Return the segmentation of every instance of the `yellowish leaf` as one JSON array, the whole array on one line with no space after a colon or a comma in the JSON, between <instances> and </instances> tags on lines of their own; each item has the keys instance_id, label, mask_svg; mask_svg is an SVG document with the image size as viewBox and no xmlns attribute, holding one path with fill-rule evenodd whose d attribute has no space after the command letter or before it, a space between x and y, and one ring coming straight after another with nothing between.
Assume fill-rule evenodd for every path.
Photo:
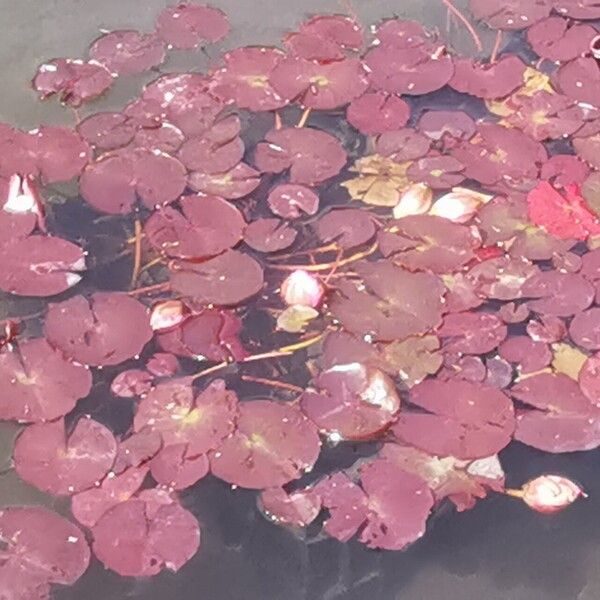
<instances>
[{"instance_id":1,"label":"yellowish leaf","mask_svg":"<svg viewBox=\"0 0 600 600\"><path fill-rule=\"evenodd\" d=\"M552 345L552 349L554 356L552 363L553 368L556 372L565 374L571 378L577 380L582 367L584 363L587 359L587 355L580 350L566 343L559 342Z\"/></svg>"},{"instance_id":2,"label":"yellowish leaf","mask_svg":"<svg viewBox=\"0 0 600 600\"><path fill-rule=\"evenodd\" d=\"M282 312L277 319L277 329L291 333L297 333L302 332L309 323L312 320L318 316L319 312L313 308L307 306L295 305L291 305Z\"/></svg>"}]
</instances>

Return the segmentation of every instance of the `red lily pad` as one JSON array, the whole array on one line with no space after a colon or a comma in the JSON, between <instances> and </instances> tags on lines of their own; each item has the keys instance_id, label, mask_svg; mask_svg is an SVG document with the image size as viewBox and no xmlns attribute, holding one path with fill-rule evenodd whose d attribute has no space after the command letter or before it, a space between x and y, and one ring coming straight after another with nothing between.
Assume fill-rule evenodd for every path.
<instances>
[{"instance_id":1,"label":"red lily pad","mask_svg":"<svg viewBox=\"0 0 600 600\"><path fill-rule=\"evenodd\" d=\"M600 349L600 308L593 307L576 314L570 324L569 329L570 338L581 347L587 350L596 350Z\"/></svg>"},{"instance_id":2,"label":"red lily pad","mask_svg":"<svg viewBox=\"0 0 600 600\"><path fill-rule=\"evenodd\" d=\"M31 425L20 434L15 444L13 455L16 470L20 477L29 483L46 492L57 496L68 495L91 488L105 476L113 465L117 451L117 444L110 430L94 420L84 418L79 420L72 431L67 435L63 419L48 423Z\"/></svg>"},{"instance_id":3,"label":"red lily pad","mask_svg":"<svg viewBox=\"0 0 600 600\"><path fill-rule=\"evenodd\" d=\"M574 315L588 308L593 302L595 291L592 285L580 274L572 273L563 273L556 271L541 272L527 280L522 289L523 297L539 299L529 301L528 306L532 311L551 316L569 316Z\"/></svg>"},{"instance_id":4,"label":"red lily pad","mask_svg":"<svg viewBox=\"0 0 600 600\"><path fill-rule=\"evenodd\" d=\"M446 142L449 140L469 140L477 132L477 126L471 117L465 112L458 110L430 110L423 113L418 122L418 130L423 134L432 140L438 142Z\"/></svg>"},{"instance_id":5,"label":"red lily pad","mask_svg":"<svg viewBox=\"0 0 600 600\"><path fill-rule=\"evenodd\" d=\"M321 499L323 506L328 510L329 518L324 522L323 529L328 535L342 542L346 542L355 535L366 519L368 513L367 496L360 486L353 482L345 473L337 472L320 481L315 488Z\"/></svg>"},{"instance_id":6,"label":"red lily pad","mask_svg":"<svg viewBox=\"0 0 600 600\"><path fill-rule=\"evenodd\" d=\"M455 504L458 511L468 510L475 506L477 499L482 499L486 497L489 490L500 492L504 490L504 474L496 456L472 461L459 460L452 456L440 457L428 454L415 448L392 443L384 444L379 456L392 462L405 472L412 473L426 481L437 503L447 498Z\"/></svg>"},{"instance_id":7,"label":"red lily pad","mask_svg":"<svg viewBox=\"0 0 600 600\"><path fill-rule=\"evenodd\" d=\"M160 13L156 21L156 30L159 37L172 47L179 49L192 49L204 44L217 42L223 38L229 33L230 27L228 19L225 13L213 7L182 2L166 8Z\"/></svg>"},{"instance_id":8,"label":"red lily pad","mask_svg":"<svg viewBox=\"0 0 600 600\"><path fill-rule=\"evenodd\" d=\"M413 95L423 95L440 89L451 80L454 72L453 60L450 56L442 53L439 57L433 52L429 46L421 46L400 48L387 45L382 45L368 51L364 58L365 64L369 71L369 76L371 83L375 88L389 93Z\"/></svg>"},{"instance_id":9,"label":"red lily pad","mask_svg":"<svg viewBox=\"0 0 600 600\"><path fill-rule=\"evenodd\" d=\"M263 490L259 498L262 511L266 514L266 516L277 523L287 525L303 527L311 523L319 514L321 510L321 498L314 488L310 488L298 490L289 493L280 487L274 487Z\"/></svg>"},{"instance_id":10,"label":"red lily pad","mask_svg":"<svg viewBox=\"0 0 600 600\"><path fill-rule=\"evenodd\" d=\"M185 140L183 132L175 126L169 123L164 123L157 127L147 127L139 129L136 133L133 142L134 146L141 148L145 148L154 152L173 154L179 150Z\"/></svg>"},{"instance_id":11,"label":"red lily pad","mask_svg":"<svg viewBox=\"0 0 600 600\"><path fill-rule=\"evenodd\" d=\"M554 343L563 339L567 333L567 328L563 320L555 316L542 316L537 320L531 320L527 325L526 330L528 335L535 341L541 341L547 343Z\"/></svg>"},{"instance_id":12,"label":"red lily pad","mask_svg":"<svg viewBox=\"0 0 600 600\"><path fill-rule=\"evenodd\" d=\"M484 354L493 350L504 341L507 335L507 327L498 316L492 313L479 313L465 312L445 315L442 326L436 331L441 338L448 338L444 344L445 351L465 354Z\"/></svg>"},{"instance_id":13,"label":"red lily pad","mask_svg":"<svg viewBox=\"0 0 600 600\"><path fill-rule=\"evenodd\" d=\"M158 384L139 404L134 420L134 428L137 432L144 430L154 431L161 434L165 447L185 445L185 456L196 457L218 447L222 442L234 429L238 407L236 393L226 389L224 380L215 380L199 394L195 397L190 382L185 379L179 379Z\"/></svg>"},{"instance_id":14,"label":"red lily pad","mask_svg":"<svg viewBox=\"0 0 600 600\"><path fill-rule=\"evenodd\" d=\"M329 110L347 104L364 93L369 85L366 71L361 61L357 59L351 58L325 63L319 63L298 57L288 57L279 61L269 76L269 81L279 95L289 101L295 101L304 106L320 110Z\"/></svg>"},{"instance_id":15,"label":"red lily pad","mask_svg":"<svg viewBox=\"0 0 600 600\"><path fill-rule=\"evenodd\" d=\"M246 47L236 49L223 55L225 66L213 73L211 88L215 94L227 101L233 102L240 108L245 108L255 112L275 110L286 105L288 100L279 94L271 83L271 76L278 63L284 59L286 55L278 49L265 47Z\"/></svg>"},{"instance_id":16,"label":"red lily pad","mask_svg":"<svg viewBox=\"0 0 600 600\"><path fill-rule=\"evenodd\" d=\"M320 443L316 428L296 407L264 399L240 404L236 431L226 439L218 450L210 453L211 470L214 475L232 484L255 489L279 486L300 477L314 466L320 451Z\"/></svg>"},{"instance_id":17,"label":"red lily pad","mask_svg":"<svg viewBox=\"0 0 600 600\"><path fill-rule=\"evenodd\" d=\"M536 0L532 1L524 0L508 0L503 3L501 7L493 0L470 0L470 10L476 18L485 21L491 28L507 30L515 30L524 29L549 16L552 9L552 0Z\"/></svg>"},{"instance_id":18,"label":"red lily pad","mask_svg":"<svg viewBox=\"0 0 600 600\"><path fill-rule=\"evenodd\" d=\"M501 300L514 300L523 297L522 287L526 281L540 272L538 267L525 259L507 257L503 256L485 261L473 267L468 273L467 278L474 283L477 294L489 298Z\"/></svg>"},{"instance_id":19,"label":"red lily pad","mask_svg":"<svg viewBox=\"0 0 600 600\"><path fill-rule=\"evenodd\" d=\"M428 42L432 36L424 27L420 22L409 20L396 18L384 20L376 29L376 38L380 45L401 48L408 48L421 46Z\"/></svg>"},{"instance_id":20,"label":"red lily pad","mask_svg":"<svg viewBox=\"0 0 600 600\"><path fill-rule=\"evenodd\" d=\"M183 165L175 158L165 153L139 149L106 154L87 166L81 177L80 184L81 193L84 199L97 210L109 214L126 214L132 211L138 197L145 206L150 209L173 202L179 197L186 187L186 171Z\"/></svg>"},{"instance_id":21,"label":"red lily pad","mask_svg":"<svg viewBox=\"0 0 600 600\"><path fill-rule=\"evenodd\" d=\"M238 338L242 328L241 319L231 312L217 309L205 309L198 313L188 318L178 327L172 330L158 334L158 342L162 349L177 355L191 358L218 361L234 359L238 361L247 355Z\"/></svg>"},{"instance_id":22,"label":"red lily pad","mask_svg":"<svg viewBox=\"0 0 600 600\"><path fill-rule=\"evenodd\" d=\"M32 142L36 158L36 163L42 178L46 183L53 183L63 181L68 181L79 175L91 158L91 150L87 143L74 130L64 127L58 127L44 126L29 133L33 136Z\"/></svg>"},{"instance_id":23,"label":"red lily pad","mask_svg":"<svg viewBox=\"0 0 600 600\"><path fill-rule=\"evenodd\" d=\"M364 38L362 29L360 25L354 18L338 14L332 14L330 15L316 15L303 22L299 30L302 34L320 37L324 39L330 40L341 48L353 50L359 50L364 42Z\"/></svg>"},{"instance_id":24,"label":"red lily pad","mask_svg":"<svg viewBox=\"0 0 600 600\"><path fill-rule=\"evenodd\" d=\"M277 173L290 169L290 183L309 185L316 185L338 174L346 164L347 156L339 140L331 134L312 128L288 128L277 130L271 130L266 136L265 141L258 144L255 152L254 161L257 168L264 172Z\"/></svg>"},{"instance_id":25,"label":"red lily pad","mask_svg":"<svg viewBox=\"0 0 600 600\"><path fill-rule=\"evenodd\" d=\"M484 383L489 386L501 389L509 387L513 380L513 368L508 362L501 358L496 356L486 360L486 370L487 368L486 378Z\"/></svg>"},{"instance_id":26,"label":"red lily pad","mask_svg":"<svg viewBox=\"0 0 600 600\"><path fill-rule=\"evenodd\" d=\"M513 54L509 54L501 57L497 62L490 64L482 64L468 58L459 58L454 60L454 74L448 85L460 92L486 99L495 99L507 96L523 85L526 66L519 57Z\"/></svg>"},{"instance_id":27,"label":"red lily pad","mask_svg":"<svg viewBox=\"0 0 600 600\"><path fill-rule=\"evenodd\" d=\"M179 371L180 367L179 361L175 355L168 353L159 353L161 352L153 354L146 364L146 369L152 374L157 377L166 377L175 375Z\"/></svg>"},{"instance_id":28,"label":"red lily pad","mask_svg":"<svg viewBox=\"0 0 600 600\"><path fill-rule=\"evenodd\" d=\"M211 127L223 108L223 100L217 97L209 91L210 80L204 75L196 73L178 73L180 74L165 75L150 83L145 87L140 100L129 105L124 112L143 126L158 126L163 119L176 126L188 136L202 135L205 131Z\"/></svg>"},{"instance_id":29,"label":"red lily pad","mask_svg":"<svg viewBox=\"0 0 600 600\"><path fill-rule=\"evenodd\" d=\"M152 476L159 484L164 485L172 489L182 490L193 485L208 474L209 470L209 462L207 456L204 454L190 456L188 448L186 444L166 445L151 462L151 472Z\"/></svg>"},{"instance_id":30,"label":"red lily pad","mask_svg":"<svg viewBox=\"0 0 600 600\"><path fill-rule=\"evenodd\" d=\"M534 410L517 410L515 439L544 451L554 453L589 450L600 446L600 409L582 394L576 381L563 374L542 373L528 378L516 384L510 391L513 397Z\"/></svg>"},{"instance_id":31,"label":"red lily pad","mask_svg":"<svg viewBox=\"0 0 600 600\"><path fill-rule=\"evenodd\" d=\"M81 248L62 238L38 235L33 235L26 238L13 240L0 246L0 289L6 292L21 296L36 296L43 297L52 296L63 292L77 284L82 278L82 273L85 269L85 257Z\"/></svg>"},{"instance_id":32,"label":"red lily pad","mask_svg":"<svg viewBox=\"0 0 600 600\"><path fill-rule=\"evenodd\" d=\"M141 73L161 64L165 58L165 45L155 34L143 34L133 30L117 30L103 35L93 42L88 52L90 59L102 65L114 75L128 75Z\"/></svg>"},{"instance_id":33,"label":"red lily pad","mask_svg":"<svg viewBox=\"0 0 600 600\"><path fill-rule=\"evenodd\" d=\"M97 292L88 298L77 296L56 304L50 305L46 317L44 331L49 343L58 348L67 356L83 364L98 366L118 364L139 354L152 336L147 309L139 302L125 293L113 292Z\"/></svg>"},{"instance_id":34,"label":"red lily pad","mask_svg":"<svg viewBox=\"0 0 600 600\"><path fill-rule=\"evenodd\" d=\"M315 389L310 388L300 396L300 406L306 415L324 432L337 435L344 439L356 440L367 439L385 430L394 420L400 409L400 398L391 379L381 371L366 367L358 362L335 366L319 375L314 382Z\"/></svg>"},{"instance_id":35,"label":"red lily pad","mask_svg":"<svg viewBox=\"0 0 600 600\"><path fill-rule=\"evenodd\" d=\"M148 472L148 467L133 468L128 469L117 475L109 473L103 480L100 486L80 492L72 496L71 503L71 511L79 523L89 528L93 527L104 514L113 507L122 502L129 500L141 487Z\"/></svg>"},{"instance_id":36,"label":"red lily pad","mask_svg":"<svg viewBox=\"0 0 600 600\"><path fill-rule=\"evenodd\" d=\"M552 16L538 22L527 30L527 39L532 48L540 57L557 62L564 62L575 59L589 52L591 40L597 35L597 31L592 25L571 23L566 19L556 16Z\"/></svg>"},{"instance_id":37,"label":"red lily pad","mask_svg":"<svg viewBox=\"0 0 600 600\"><path fill-rule=\"evenodd\" d=\"M244 239L245 243L255 250L262 252L277 252L287 248L293 244L297 236L297 231L287 224L279 219L270 218L268 219L258 219L249 224L244 231Z\"/></svg>"},{"instance_id":38,"label":"red lily pad","mask_svg":"<svg viewBox=\"0 0 600 600\"><path fill-rule=\"evenodd\" d=\"M600 18L600 4L595 0L559 0L555 2L554 9L560 14L576 19L585 19L594 20Z\"/></svg>"},{"instance_id":39,"label":"red lily pad","mask_svg":"<svg viewBox=\"0 0 600 600\"><path fill-rule=\"evenodd\" d=\"M424 135L410 128L405 128L397 131L388 131L376 137L374 146L377 153L390 158L394 161L400 163L421 158L425 156L429 152L431 144L430 140Z\"/></svg>"},{"instance_id":40,"label":"red lily pad","mask_svg":"<svg viewBox=\"0 0 600 600\"><path fill-rule=\"evenodd\" d=\"M142 369L131 369L122 372L114 378L111 384L111 392L116 396L126 398L130 398L140 396L150 391L153 386L154 376L150 373Z\"/></svg>"},{"instance_id":41,"label":"red lily pad","mask_svg":"<svg viewBox=\"0 0 600 600\"><path fill-rule=\"evenodd\" d=\"M119 475L126 472L131 468L137 469L138 467L145 466L160 450L163 444L162 437L159 432L147 428L137 432L132 433L120 441L118 448L117 456L111 472ZM109 473L103 482L107 488L111 488L110 484L107 480L113 478Z\"/></svg>"},{"instance_id":42,"label":"red lily pad","mask_svg":"<svg viewBox=\"0 0 600 600\"><path fill-rule=\"evenodd\" d=\"M543 145L516 129L509 129L493 123L481 123L478 128L478 132L474 137L452 149L452 155L465 165L464 174L466 178L474 179L485 185L493 184L502 180L514 180L518 181L537 178L541 165L546 162L548 155Z\"/></svg>"},{"instance_id":43,"label":"red lily pad","mask_svg":"<svg viewBox=\"0 0 600 600\"><path fill-rule=\"evenodd\" d=\"M205 172L195 171L189 174L188 181L188 186L196 191L209 195L214 195L233 200L245 197L256 189L260 184L260 173L243 162L241 162L227 172L210 174Z\"/></svg>"},{"instance_id":44,"label":"red lily pad","mask_svg":"<svg viewBox=\"0 0 600 600\"><path fill-rule=\"evenodd\" d=\"M362 336L368 335L384 341L401 340L413 335L421 335L439 324L441 320L445 287L436 276L426 273L412 273L396 266L387 261L355 263L355 269L367 285L346 281L341 281L330 301L330 308L333 316L341 322L346 330Z\"/></svg>"},{"instance_id":45,"label":"red lily pad","mask_svg":"<svg viewBox=\"0 0 600 600\"><path fill-rule=\"evenodd\" d=\"M40 65L33 81L33 88L41 94L42 100L56 94L60 97L61 102L73 107L78 107L83 103L94 99L101 95L110 88L113 82L113 77L108 69L100 64L78 60L59 58Z\"/></svg>"},{"instance_id":46,"label":"red lily pad","mask_svg":"<svg viewBox=\"0 0 600 600\"><path fill-rule=\"evenodd\" d=\"M506 118L506 123L521 130L536 140L541 141L548 139L561 139L574 133L580 129L582 124L582 109L574 103L572 99L556 93L551 93L544 91L540 91L530 96L518 97L514 112Z\"/></svg>"},{"instance_id":47,"label":"red lily pad","mask_svg":"<svg viewBox=\"0 0 600 600\"><path fill-rule=\"evenodd\" d=\"M82 138L89 144L99 150L107 151L121 148L127 146L134 138L136 131L136 126L129 119L126 115L120 112L101 112L89 116L78 124L77 131Z\"/></svg>"},{"instance_id":48,"label":"red lily pad","mask_svg":"<svg viewBox=\"0 0 600 600\"><path fill-rule=\"evenodd\" d=\"M316 222L315 229L319 240L325 243L334 242L341 248L348 249L367 243L372 239L376 232L376 223L372 215L365 211L358 209L336 209L326 213Z\"/></svg>"},{"instance_id":49,"label":"red lily pad","mask_svg":"<svg viewBox=\"0 0 600 600\"><path fill-rule=\"evenodd\" d=\"M267 200L269 207L274 214L287 219L295 219L300 217L304 214L309 215L313 215L318 211L319 205L319 196L311 189L301 185L285 184L281 184L270 190Z\"/></svg>"},{"instance_id":50,"label":"red lily pad","mask_svg":"<svg viewBox=\"0 0 600 600\"><path fill-rule=\"evenodd\" d=\"M311 33L291 32L282 39L283 43L289 55L307 60L323 63L331 61L335 61L342 60L345 56L344 49L333 40Z\"/></svg>"},{"instance_id":51,"label":"red lily pad","mask_svg":"<svg viewBox=\"0 0 600 600\"><path fill-rule=\"evenodd\" d=\"M350 102L346 112L346 117L349 123L362 133L366 135L374 135L403 128L407 123L410 117L410 106L397 95L391 95L381 92L368 92Z\"/></svg>"},{"instance_id":52,"label":"red lily pad","mask_svg":"<svg viewBox=\"0 0 600 600\"><path fill-rule=\"evenodd\" d=\"M12 127L7 124L0 122L0 176L9 178L14 174L18 173L22 175L37 174L36 154L33 145L33 140L32 136L18 129Z\"/></svg>"},{"instance_id":53,"label":"red lily pad","mask_svg":"<svg viewBox=\"0 0 600 600\"><path fill-rule=\"evenodd\" d=\"M410 389L409 401L428 413L402 411L397 423L392 427L393 434L402 441L430 454L441 456L453 456L460 459L469 459L482 458L495 454L510 442L515 426L513 404L501 390L478 383L474 383L455 379L446 381L432 380L425 381Z\"/></svg>"},{"instance_id":54,"label":"red lily pad","mask_svg":"<svg viewBox=\"0 0 600 600\"><path fill-rule=\"evenodd\" d=\"M578 137L573 140L573 144L578 156L584 160L593 167L597 169L600 165L600 161L597 154L600 143L600 134L595 134L588 137Z\"/></svg>"},{"instance_id":55,"label":"red lily pad","mask_svg":"<svg viewBox=\"0 0 600 600\"><path fill-rule=\"evenodd\" d=\"M586 359L579 373L578 381L580 389L584 396L597 406L600 404L600 357L598 354L594 354Z\"/></svg>"},{"instance_id":56,"label":"red lily pad","mask_svg":"<svg viewBox=\"0 0 600 600\"><path fill-rule=\"evenodd\" d=\"M383 256L391 256L394 263L413 271L426 270L438 273L447 273L453 271L470 262L474 257L474 251L481 243L470 228L464 225L456 224L444 218L430 215L417 215L403 218L390 223L394 233L388 232L380 236L380 246Z\"/></svg>"},{"instance_id":57,"label":"red lily pad","mask_svg":"<svg viewBox=\"0 0 600 600\"><path fill-rule=\"evenodd\" d=\"M588 103L595 107L600 89L600 72L595 59L591 57L581 57L562 65L555 75L556 85L562 93L571 98L577 102Z\"/></svg>"},{"instance_id":58,"label":"red lily pad","mask_svg":"<svg viewBox=\"0 0 600 600\"><path fill-rule=\"evenodd\" d=\"M236 245L242 238L245 225L245 221L239 210L223 199L215 196L187 195L179 199L181 212L171 207L167 207L157 210L147 221L144 229L147 239L156 250L172 258L199 259L214 256Z\"/></svg>"},{"instance_id":59,"label":"red lily pad","mask_svg":"<svg viewBox=\"0 0 600 600\"><path fill-rule=\"evenodd\" d=\"M515 336L503 341L499 348L499 355L506 360L517 365L521 373L530 373L538 371L549 365L553 359L553 355L548 345L542 342L533 340L527 336Z\"/></svg>"},{"instance_id":60,"label":"red lily pad","mask_svg":"<svg viewBox=\"0 0 600 600\"><path fill-rule=\"evenodd\" d=\"M424 535L427 520L434 503L432 494L424 480L413 474L400 469L393 462L383 459L379 459L365 465L360 470L361 485L368 496L368 504L369 510L366 524L360 535L360 541L372 548L379 548L391 550L401 550Z\"/></svg>"},{"instance_id":61,"label":"red lily pad","mask_svg":"<svg viewBox=\"0 0 600 600\"><path fill-rule=\"evenodd\" d=\"M189 296L201 304L215 304L221 306L233 305L238 304L258 293L264 286L264 274L261 265L254 259L246 254L233 250L228 250L218 256L202 263L195 263L179 261L170 265L171 272L170 276L172 288L185 296Z\"/></svg>"},{"instance_id":62,"label":"red lily pad","mask_svg":"<svg viewBox=\"0 0 600 600\"><path fill-rule=\"evenodd\" d=\"M21 595L32 582L40 584L57 583L67 585L75 583L88 568L90 557L90 550L84 534L78 527L66 519L43 507L9 507L0 511L0 536L3 541L3 562L0 571L0 580L12 582L20 587L14 589L10 586L1 588L7 599L46 598L46 595L34 596Z\"/></svg>"},{"instance_id":63,"label":"red lily pad","mask_svg":"<svg viewBox=\"0 0 600 600\"><path fill-rule=\"evenodd\" d=\"M565 154L557 154L550 157L548 161L543 165L540 175L541 179L547 180L555 187L565 187L570 184L574 184L580 186L584 184L590 173L590 169L586 163L577 156ZM585 188L582 194L585 199Z\"/></svg>"},{"instance_id":64,"label":"red lily pad","mask_svg":"<svg viewBox=\"0 0 600 600\"><path fill-rule=\"evenodd\" d=\"M105 513L92 529L94 555L108 568L123 576L144 577L155 575L165 568L176 573L197 551L200 543L200 530L197 520L191 513L175 503L162 506L151 515L148 506L142 499L131 499L115 506Z\"/></svg>"},{"instance_id":65,"label":"red lily pad","mask_svg":"<svg viewBox=\"0 0 600 600\"><path fill-rule=\"evenodd\" d=\"M413 163L408 169L407 174L410 179L415 182L421 182L426 184L433 189L447 189L459 185L465 178L462 173L466 167L460 161L451 156L440 156L432 155L420 159Z\"/></svg>"},{"instance_id":66,"label":"red lily pad","mask_svg":"<svg viewBox=\"0 0 600 600\"><path fill-rule=\"evenodd\" d=\"M189 138L179 150L178 157L187 168L192 171L200 171L208 173L222 173L234 168L243 158L245 150L244 144L239 136L241 125L239 119L235 114L218 121L208 130L200 136Z\"/></svg>"},{"instance_id":67,"label":"red lily pad","mask_svg":"<svg viewBox=\"0 0 600 600\"><path fill-rule=\"evenodd\" d=\"M23 422L35 422L55 419L63 416L73 409L78 399L87 396L92 386L92 376L88 369L65 359L61 353L52 349L50 345L42 338L21 341L11 352L7 347L0 354L0 387L3 391L0 395L0 418L6 420L15 420Z\"/></svg>"}]
</instances>

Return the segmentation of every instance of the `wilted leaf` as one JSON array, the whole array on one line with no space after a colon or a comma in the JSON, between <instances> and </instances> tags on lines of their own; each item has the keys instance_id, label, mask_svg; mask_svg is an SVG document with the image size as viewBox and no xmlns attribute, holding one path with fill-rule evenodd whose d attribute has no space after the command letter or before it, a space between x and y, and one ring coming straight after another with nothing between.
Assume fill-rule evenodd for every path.
<instances>
[{"instance_id":1,"label":"wilted leaf","mask_svg":"<svg viewBox=\"0 0 600 600\"><path fill-rule=\"evenodd\" d=\"M552 362L552 366L556 372L564 374L577 381L581 370L588 356L577 348L567 343L560 342L552 345L552 349L554 356Z\"/></svg>"},{"instance_id":2,"label":"wilted leaf","mask_svg":"<svg viewBox=\"0 0 600 600\"><path fill-rule=\"evenodd\" d=\"M318 316L319 312L312 307L299 305L293 305L286 308L277 318L277 328L290 333L297 333L302 332L309 323L312 320Z\"/></svg>"}]
</instances>

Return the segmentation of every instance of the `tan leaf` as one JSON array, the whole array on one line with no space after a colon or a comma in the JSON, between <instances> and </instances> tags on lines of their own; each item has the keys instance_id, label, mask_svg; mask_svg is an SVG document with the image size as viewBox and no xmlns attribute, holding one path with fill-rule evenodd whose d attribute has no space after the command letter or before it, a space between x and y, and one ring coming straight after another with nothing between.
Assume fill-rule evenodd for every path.
<instances>
[{"instance_id":1,"label":"tan leaf","mask_svg":"<svg viewBox=\"0 0 600 600\"><path fill-rule=\"evenodd\" d=\"M554 356L552 363L553 368L556 372L565 374L574 380L578 380L579 373L588 356L580 350L566 343L559 342L552 345L552 349Z\"/></svg>"},{"instance_id":2,"label":"tan leaf","mask_svg":"<svg viewBox=\"0 0 600 600\"><path fill-rule=\"evenodd\" d=\"M310 321L318 316L319 312L313 308L307 306L293 305L285 309L277 318L277 329L291 333L298 333L303 331Z\"/></svg>"},{"instance_id":3,"label":"tan leaf","mask_svg":"<svg viewBox=\"0 0 600 600\"><path fill-rule=\"evenodd\" d=\"M410 337L401 341L396 341L381 347L381 354L388 368L393 368L400 378L410 387L414 386L421 381L428 375L436 373L442 365L443 357L439 351L440 345L439 339L433 335L419 337Z\"/></svg>"}]
</instances>

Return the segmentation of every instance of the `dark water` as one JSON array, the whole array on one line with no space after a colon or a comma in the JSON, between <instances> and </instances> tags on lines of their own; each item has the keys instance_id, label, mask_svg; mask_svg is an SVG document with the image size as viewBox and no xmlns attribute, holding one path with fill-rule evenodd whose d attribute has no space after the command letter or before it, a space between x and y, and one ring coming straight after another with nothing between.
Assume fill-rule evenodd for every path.
<instances>
[{"instance_id":1,"label":"dark water","mask_svg":"<svg viewBox=\"0 0 600 600\"><path fill-rule=\"evenodd\" d=\"M355 542L345 544L317 537L309 530L303 539L266 521L256 509L254 492L230 489L226 484L209 478L183 493L182 503L200 519L203 537L200 552L177 574L164 574L147 581L116 576L94 561L86 575L72 588L55 589L56 600L363 600L598 600L600 589L600 451L551 456L514 443L500 455L512 488L543 472L565 473L583 485L591 497L552 519L535 514L513 499L494 495L462 515L446 506L430 520L427 536L404 553L372 551ZM28 87L28 79L40 61L57 56L82 54L88 43L98 35L98 28L150 28L155 13L167 3L163 0L0 0L0 56L3 66L0 119L26 127L44 123L72 123L71 115L55 105L41 105ZM62 202L74 190L64 189L51 191L56 232L72 239L85 238L96 266L78 291L123 288L130 274L130 257L113 261L127 233L128 223L101 219L76 202ZM340 10L336 1L212 0L229 14L234 29L226 44L272 43L309 13ZM356 11L366 24L394 14L415 18L446 31L445 11L438 0L354 0ZM19 481L8 467L16 427L0 423L0 504L43 503L64 511L66 502L53 501ZM109 369L78 409L119 430L129 419L131 406L126 403L106 403ZM320 460L314 474L350 464L373 448L346 444L328 450ZM43 308L43 301L0 297L0 317L36 314ZM120 81L112 94L93 111L121 105L134 94L145 79L138 77ZM210 56L172 53L163 71L205 68L211 61ZM440 94L423 99L414 109L461 104L461 95ZM449 36L455 48L463 53L470 51L470 43L455 26ZM289 380L301 383L305 377L302 360L289 362ZM265 390L249 386L241 391L245 397ZM257 316L250 329L256 339L261 325ZM30 320L28 333L36 334L36 319ZM480 108L473 103L466 108L475 116ZM259 122L250 135L260 136ZM224 48L209 50L215 57Z\"/></svg>"}]
</instances>

